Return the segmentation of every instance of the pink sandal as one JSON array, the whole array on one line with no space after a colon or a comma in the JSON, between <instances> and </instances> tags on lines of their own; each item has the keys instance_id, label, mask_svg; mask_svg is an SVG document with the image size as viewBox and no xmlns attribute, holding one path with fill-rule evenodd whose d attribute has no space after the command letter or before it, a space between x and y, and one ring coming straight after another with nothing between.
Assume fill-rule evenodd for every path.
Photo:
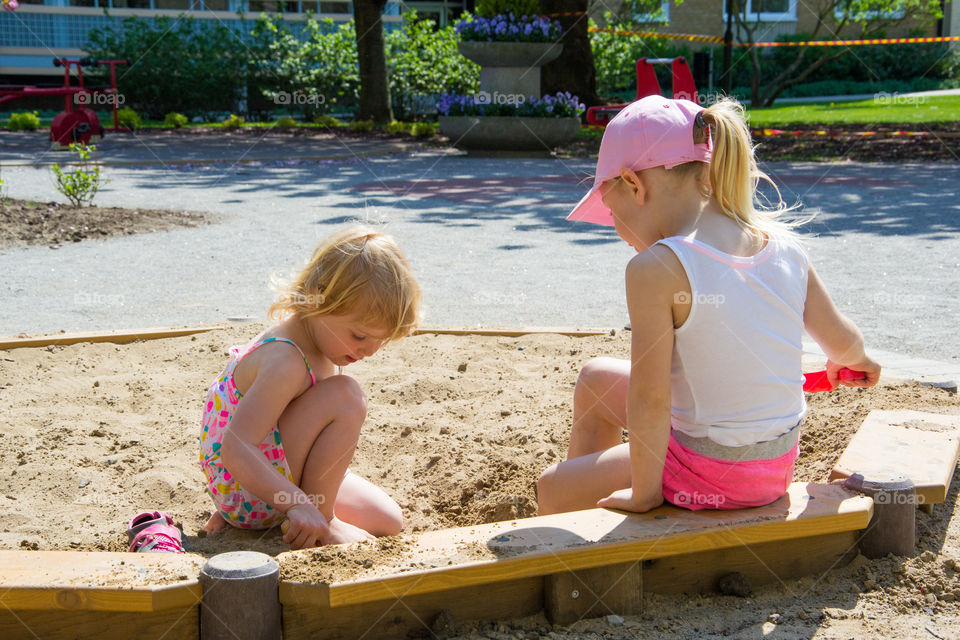
<instances>
[{"instance_id":1,"label":"pink sandal","mask_svg":"<svg viewBox=\"0 0 960 640\"><path fill-rule=\"evenodd\" d=\"M182 541L182 531L175 526L172 517L163 511L141 512L129 522L127 532L130 545L129 552L163 552L184 553Z\"/></svg>"}]
</instances>

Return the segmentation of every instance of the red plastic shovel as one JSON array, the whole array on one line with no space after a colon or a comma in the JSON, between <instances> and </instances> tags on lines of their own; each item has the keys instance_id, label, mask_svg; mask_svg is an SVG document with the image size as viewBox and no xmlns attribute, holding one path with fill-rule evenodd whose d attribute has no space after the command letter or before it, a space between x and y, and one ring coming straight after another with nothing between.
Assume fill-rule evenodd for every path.
<instances>
[{"instance_id":1,"label":"red plastic shovel","mask_svg":"<svg viewBox=\"0 0 960 640\"><path fill-rule=\"evenodd\" d=\"M803 374L805 379L803 386L803 390L810 393L833 390L828 378L826 370ZM841 368L838 373L840 380L857 380L866 378L865 372L856 371L846 368Z\"/></svg>"}]
</instances>

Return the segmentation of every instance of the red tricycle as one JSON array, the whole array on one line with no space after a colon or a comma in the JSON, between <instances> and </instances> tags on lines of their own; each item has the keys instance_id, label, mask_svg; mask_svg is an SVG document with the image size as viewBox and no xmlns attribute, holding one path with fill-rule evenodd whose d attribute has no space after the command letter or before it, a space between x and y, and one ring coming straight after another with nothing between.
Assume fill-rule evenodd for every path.
<instances>
[{"instance_id":1,"label":"red tricycle","mask_svg":"<svg viewBox=\"0 0 960 640\"><path fill-rule=\"evenodd\" d=\"M653 65L658 64L670 64L672 72L673 94L673 99L684 99L697 102L698 98L694 80L689 65L684 57L672 58L642 58L638 60L636 65L637 83L637 92L635 100L651 95L659 95L661 91ZM592 124L604 126L620 112L627 104L598 107L590 107L587 112L587 121Z\"/></svg>"},{"instance_id":2,"label":"red tricycle","mask_svg":"<svg viewBox=\"0 0 960 640\"><path fill-rule=\"evenodd\" d=\"M118 120L118 104L122 98L117 90L116 75L116 66L129 64L127 60L94 60L90 58L74 59L54 58L53 63L55 67L64 67L64 82L62 87L48 87L5 85L0 85L0 104L20 99L38 96L64 96L65 111L57 115L52 122L50 132L51 147L56 150L67 148L69 144L78 142L86 144L100 140L105 131L96 114L90 107L96 104L111 104L113 113L113 126L110 131L120 131ZM110 88L94 89L84 87L83 67L94 67L101 65L109 65L110 69L111 84ZM71 85L70 69L76 65L77 85Z\"/></svg>"}]
</instances>

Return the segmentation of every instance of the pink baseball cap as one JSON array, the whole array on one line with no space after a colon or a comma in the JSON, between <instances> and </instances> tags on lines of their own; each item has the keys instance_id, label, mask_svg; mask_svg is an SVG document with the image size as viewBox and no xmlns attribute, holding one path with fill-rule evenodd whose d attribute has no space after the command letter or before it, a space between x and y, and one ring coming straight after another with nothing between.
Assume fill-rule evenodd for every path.
<instances>
[{"instance_id":1,"label":"pink baseball cap","mask_svg":"<svg viewBox=\"0 0 960 640\"><path fill-rule=\"evenodd\" d=\"M636 171L659 166L670 168L691 161L709 162L713 151L708 137L706 143L695 144L693 130L695 121L704 108L691 101L667 99L659 95L651 95L629 104L608 123L602 139L593 186L566 219L608 225L614 225L612 212L603 204L599 188L605 181L618 177L622 168Z\"/></svg>"}]
</instances>

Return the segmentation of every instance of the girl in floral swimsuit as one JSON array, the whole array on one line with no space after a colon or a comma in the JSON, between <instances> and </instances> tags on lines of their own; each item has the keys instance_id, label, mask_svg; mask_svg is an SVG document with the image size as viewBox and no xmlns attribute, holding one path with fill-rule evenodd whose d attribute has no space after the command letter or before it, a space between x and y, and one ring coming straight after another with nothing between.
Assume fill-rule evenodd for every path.
<instances>
[{"instance_id":1,"label":"girl in floral swimsuit","mask_svg":"<svg viewBox=\"0 0 960 640\"><path fill-rule=\"evenodd\" d=\"M287 518L291 525L282 539L296 548L369 539L374 535L396 535L402 528L402 513L396 502L376 486L348 470L365 416L365 396L355 380L339 373L341 368L375 353L386 342L408 335L416 327L421 293L405 258L391 238L364 227L351 227L329 238L316 249L311 260L270 309L270 317L279 321L244 346L230 348L230 361L207 392L200 446L200 463L207 480L207 490L217 507L204 529L214 533L227 523L240 528L267 529Z\"/></svg>"}]
</instances>

